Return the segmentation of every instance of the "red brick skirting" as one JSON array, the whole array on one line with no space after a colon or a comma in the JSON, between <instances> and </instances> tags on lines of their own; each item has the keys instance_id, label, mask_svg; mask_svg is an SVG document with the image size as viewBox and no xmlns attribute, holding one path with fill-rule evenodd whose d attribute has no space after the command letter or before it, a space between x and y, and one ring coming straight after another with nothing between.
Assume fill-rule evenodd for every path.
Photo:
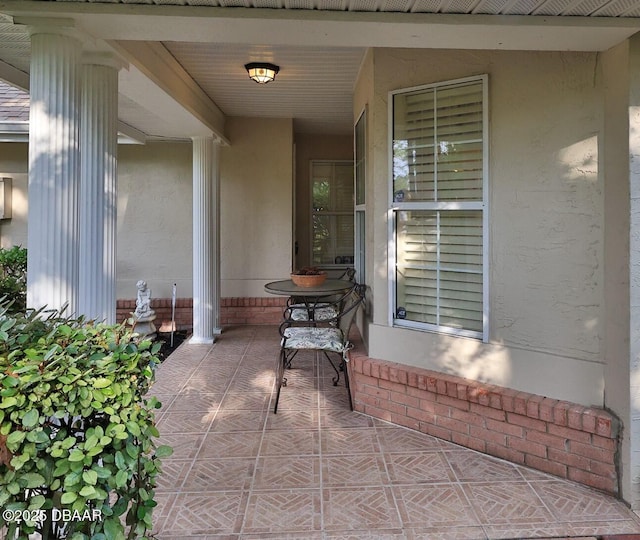
<instances>
[{"instance_id":1,"label":"red brick skirting","mask_svg":"<svg viewBox=\"0 0 640 540\"><path fill-rule=\"evenodd\" d=\"M282 314L286 300L284 297L258 297L254 298L221 298L221 326L255 324L261 325L278 324L282 321ZM155 324L159 331L171 331L171 298L153 298L150 306L156 311L156 319ZM190 330L193 326L193 316L192 311L193 303L191 298L176 298L175 321L177 330ZM135 299L119 299L117 303L117 320L120 322L130 317L135 308Z\"/></svg>"},{"instance_id":2,"label":"red brick skirting","mask_svg":"<svg viewBox=\"0 0 640 540\"><path fill-rule=\"evenodd\" d=\"M584 484L615 495L620 495L617 464L620 430L620 423L616 417L603 409L584 406L410 366L369 358L360 343L350 354L349 370L355 410L494 456Z\"/></svg>"}]
</instances>

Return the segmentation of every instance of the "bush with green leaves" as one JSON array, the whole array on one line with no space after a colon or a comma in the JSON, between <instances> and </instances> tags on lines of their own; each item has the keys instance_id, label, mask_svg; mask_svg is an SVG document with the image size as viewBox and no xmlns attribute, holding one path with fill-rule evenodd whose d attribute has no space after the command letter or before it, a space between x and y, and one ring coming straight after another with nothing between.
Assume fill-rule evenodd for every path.
<instances>
[{"instance_id":1,"label":"bush with green leaves","mask_svg":"<svg viewBox=\"0 0 640 540\"><path fill-rule=\"evenodd\" d=\"M144 397L153 380L160 345L145 340L137 344L129 328L123 326L87 323L82 319L63 318L58 314L45 316L43 312L12 314L0 303L0 510L0 532L4 526L7 539L26 538L33 532L39 532L43 539L77 539L114 540L128 538L147 538L152 528L152 511L155 506L154 493L161 458L171 454L171 447L157 445L154 439L159 436L153 413L161 404L153 397Z\"/></svg>"},{"instance_id":2,"label":"bush with green leaves","mask_svg":"<svg viewBox=\"0 0 640 540\"><path fill-rule=\"evenodd\" d=\"M0 297L5 297L13 301L9 309L13 312L23 312L26 308L26 287L27 265L27 249L19 246L13 246L11 249L0 248Z\"/></svg>"}]
</instances>

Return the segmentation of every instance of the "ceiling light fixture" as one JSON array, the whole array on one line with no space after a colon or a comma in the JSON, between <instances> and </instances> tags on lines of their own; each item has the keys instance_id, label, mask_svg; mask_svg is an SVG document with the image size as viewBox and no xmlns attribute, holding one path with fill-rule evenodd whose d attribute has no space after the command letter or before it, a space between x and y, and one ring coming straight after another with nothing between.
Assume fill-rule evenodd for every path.
<instances>
[{"instance_id":1,"label":"ceiling light fixture","mask_svg":"<svg viewBox=\"0 0 640 540\"><path fill-rule=\"evenodd\" d=\"M249 63L244 66L249 75L249 78L259 84L265 84L273 81L280 68L274 64L254 62L256 63Z\"/></svg>"}]
</instances>

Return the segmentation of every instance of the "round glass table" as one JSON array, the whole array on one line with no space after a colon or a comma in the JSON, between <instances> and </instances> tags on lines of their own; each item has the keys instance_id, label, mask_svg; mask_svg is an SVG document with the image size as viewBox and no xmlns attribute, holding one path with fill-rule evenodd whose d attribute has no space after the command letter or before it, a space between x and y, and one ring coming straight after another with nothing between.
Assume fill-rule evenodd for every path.
<instances>
[{"instance_id":1,"label":"round glass table","mask_svg":"<svg viewBox=\"0 0 640 540\"><path fill-rule=\"evenodd\" d=\"M328 279L319 285L311 287L303 287L296 285L291 279L285 280L275 281L268 283L264 286L265 291L272 294L308 298L320 298L326 296L330 296L346 292L353 287L353 282L341 279Z\"/></svg>"}]
</instances>

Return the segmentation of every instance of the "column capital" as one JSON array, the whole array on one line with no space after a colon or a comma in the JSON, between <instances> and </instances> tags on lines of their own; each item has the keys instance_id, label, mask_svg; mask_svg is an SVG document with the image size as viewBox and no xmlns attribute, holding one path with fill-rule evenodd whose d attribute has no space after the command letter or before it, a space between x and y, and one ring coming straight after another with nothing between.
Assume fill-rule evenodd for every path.
<instances>
[{"instance_id":1,"label":"column capital","mask_svg":"<svg viewBox=\"0 0 640 540\"><path fill-rule=\"evenodd\" d=\"M14 17L14 24L18 24L26 26L30 36L42 34L46 34L71 37L82 43L86 42L89 38L77 28L74 20L70 18L38 17Z\"/></svg>"},{"instance_id":2,"label":"column capital","mask_svg":"<svg viewBox=\"0 0 640 540\"><path fill-rule=\"evenodd\" d=\"M81 65L94 65L108 67L112 68L118 71L122 69L128 69L129 64L116 53L105 51L94 51L90 52L84 52L81 58Z\"/></svg>"},{"instance_id":3,"label":"column capital","mask_svg":"<svg viewBox=\"0 0 640 540\"><path fill-rule=\"evenodd\" d=\"M195 135L190 137L193 142L200 141L211 141L215 144L222 146L229 146L230 142L221 136L212 133L211 135Z\"/></svg>"}]
</instances>

